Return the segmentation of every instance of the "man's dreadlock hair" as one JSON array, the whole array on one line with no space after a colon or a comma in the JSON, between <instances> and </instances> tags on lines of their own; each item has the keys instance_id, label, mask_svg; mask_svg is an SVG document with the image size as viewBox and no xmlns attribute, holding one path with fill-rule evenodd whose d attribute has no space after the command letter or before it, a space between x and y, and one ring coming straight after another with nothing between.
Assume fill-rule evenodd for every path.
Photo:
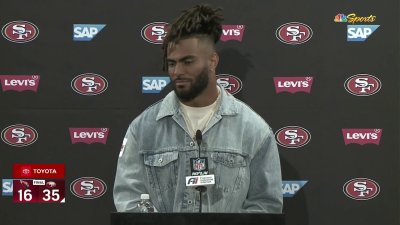
<instances>
[{"instance_id":1,"label":"man's dreadlock hair","mask_svg":"<svg viewBox=\"0 0 400 225\"><path fill-rule=\"evenodd\" d=\"M214 9L207 5L198 5L194 7L183 11L180 17L179 17L172 23L168 32L164 39L162 48L164 53L163 62L163 70L166 71L167 69L167 54L169 43L176 43L180 40L192 37L206 37L211 39L214 43L214 44L218 42L222 33L222 28L221 23L224 19L220 13L222 11L220 8Z\"/></svg>"}]
</instances>

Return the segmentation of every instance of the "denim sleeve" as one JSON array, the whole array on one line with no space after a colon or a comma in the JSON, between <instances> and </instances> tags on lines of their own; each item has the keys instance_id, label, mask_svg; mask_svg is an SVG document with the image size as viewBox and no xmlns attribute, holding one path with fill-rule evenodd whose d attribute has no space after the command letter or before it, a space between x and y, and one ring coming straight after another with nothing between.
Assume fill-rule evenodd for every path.
<instances>
[{"instance_id":1,"label":"denim sleeve","mask_svg":"<svg viewBox=\"0 0 400 225\"><path fill-rule=\"evenodd\" d=\"M277 145L272 130L269 128L269 132L252 160L250 166L250 184L247 197L243 204L242 212L254 212L277 213L282 213L283 202L282 183L280 161Z\"/></svg>"},{"instance_id":2,"label":"denim sleeve","mask_svg":"<svg viewBox=\"0 0 400 225\"><path fill-rule=\"evenodd\" d=\"M137 204L140 200L140 195L147 192L144 183L145 175L145 169L143 163L143 157L139 153L138 144L135 135L135 127L131 124L126 133L124 140L126 139L126 144L122 148L119 156L116 174L113 191L114 203L118 212L122 212L133 211Z\"/></svg>"}]
</instances>

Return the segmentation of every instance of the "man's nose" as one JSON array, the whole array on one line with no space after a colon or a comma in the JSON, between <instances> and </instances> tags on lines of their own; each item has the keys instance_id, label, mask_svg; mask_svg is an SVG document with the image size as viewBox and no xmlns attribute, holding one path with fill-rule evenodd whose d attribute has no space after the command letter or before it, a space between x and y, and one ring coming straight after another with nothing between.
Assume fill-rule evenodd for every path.
<instances>
[{"instance_id":1,"label":"man's nose","mask_svg":"<svg viewBox=\"0 0 400 225\"><path fill-rule=\"evenodd\" d=\"M173 68L172 70L172 74L175 78L176 77L183 74L183 68L181 64L182 63L176 63Z\"/></svg>"}]
</instances>

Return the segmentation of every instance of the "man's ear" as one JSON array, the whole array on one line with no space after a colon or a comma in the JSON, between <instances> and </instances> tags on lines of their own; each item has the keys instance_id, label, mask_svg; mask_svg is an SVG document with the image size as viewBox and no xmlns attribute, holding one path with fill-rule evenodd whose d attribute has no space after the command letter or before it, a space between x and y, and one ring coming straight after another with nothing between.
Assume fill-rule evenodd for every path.
<instances>
[{"instance_id":1,"label":"man's ear","mask_svg":"<svg viewBox=\"0 0 400 225\"><path fill-rule=\"evenodd\" d=\"M214 51L211 56L210 61L210 70L215 72L219 62L219 54L218 56L217 52Z\"/></svg>"}]
</instances>

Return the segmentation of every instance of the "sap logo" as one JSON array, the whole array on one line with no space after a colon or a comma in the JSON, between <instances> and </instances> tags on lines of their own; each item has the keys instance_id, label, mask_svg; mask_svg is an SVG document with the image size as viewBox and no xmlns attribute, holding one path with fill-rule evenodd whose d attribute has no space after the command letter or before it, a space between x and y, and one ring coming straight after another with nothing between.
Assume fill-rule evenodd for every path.
<instances>
[{"instance_id":1,"label":"sap logo","mask_svg":"<svg viewBox=\"0 0 400 225\"><path fill-rule=\"evenodd\" d=\"M348 25L347 28L347 41L352 42L362 42L366 40L380 25Z\"/></svg>"},{"instance_id":2,"label":"sap logo","mask_svg":"<svg viewBox=\"0 0 400 225\"><path fill-rule=\"evenodd\" d=\"M291 180L293 181L282 181L282 187L283 197L294 197L294 195L309 181L303 180L295 181Z\"/></svg>"},{"instance_id":3,"label":"sap logo","mask_svg":"<svg viewBox=\"0 0 400 225\"><path fill-rule=\"evenodd\" d=\"M13 180L11 179L2 179L2 196L13 196Z\"/></svg>"},{"instance_id":4,"label":"sap logo","mask_svg":"<svg viewBox=\"0 0 400 225\"><path fill-rule=\"evenodd\" d=\"M142 77L142 93L160 93L170 82L170 78L168 77Z\"/></svg>"},{"instance_id":5,"label":"sap logo","mask_svg":"<svg viewBox=\"0 0 400 225\"><path fill-rule=\"evenodd\" d=\"M73 40L76 41L90 41L107 25L103 24L74 24L73 27L73 32L74 32L73 36Z\"/></svg>"},{"instance_id":6,"label":"sap logo","mask_svg":"<svg viewBox=\"0 0 400 225\"><path fill-rule=\"evenodd\" d=\"M368 144L374 144L378 145L380 144L380 140L383 132L383 129L368 129L364 128L360 129L352 129L344 128L346 129L342 129L345 145L351 144L351 143L363 145Z\"/></svg>"}]
</instances>

